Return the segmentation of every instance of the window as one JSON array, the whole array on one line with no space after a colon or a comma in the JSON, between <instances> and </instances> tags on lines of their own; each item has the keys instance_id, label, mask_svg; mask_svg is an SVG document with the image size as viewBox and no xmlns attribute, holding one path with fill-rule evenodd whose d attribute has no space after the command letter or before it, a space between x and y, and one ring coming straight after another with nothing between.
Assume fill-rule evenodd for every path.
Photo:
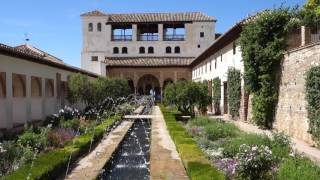
<instances>
[{"instance_id":1,"label":"window","mask_svg":"<svg viewBox=\"0 0 320 180\"><path fill-rule=\"evenodd\" d=\"M16 74L12 74L12 81L13 81L12 83L13 97L25 97L26 95L26 76L24 75Z\"/></svg>"},{"instance_id":2,"label":"window","mask_svg":"<svg viewBox=\"0 0 320 180\"><path fill-rule=\"evenodd\" d=\"M221 55L221 63L222 61L222 53Z\"/></svg>"},{"instance_id":3,"label":"window","mask_svg":"<svg viewBox=\"0 0 320 180\"><path fill-rule=\"evenodd\" d=\"M215 70L217 67L217 60L215 60Z\"/></svg>"},{"instance_id":4,"label":"window","mask_svg":"<svg viewBox=\"0 0 320 180\"><path fill-rule=\"evenodd\" d=\"M113 54L118 54L119 52L119 48L118 47L114 47L113 50Z\"/></svg>"},{"instance_id":5,"label":"window","mask_svg":"<svg viewBox=\"0 0 320 180\"><path fill-rule=\"evenodd\" d=\"M102 28L101 23L98 23L97 26L97 31L100 32L101 32Z\"/></svg>"},{"instance_id":6,"label":"window","mask_svg":"<svg viewBox=\"0 0 320 180\"><path fill-rule=\"evenodd\" d=\"M171 47L169 46L167 47L166 48L166 52L167 54L171 53Z\"/></svg>"},{"instance_id":7,"label":"window","mask_svg":"<svg viewBox=\"0 0 320 180\"><path fill-rule=\"evenodd\" d=\"M91 56L91 61L98 61L98 56Z\"/></svg>"},{"instance_id":8,"label":"window","mask_svg":"<svg viewBox=\"0 0 320 180\"><path fill-rule=\"evenodd\" d=\"M6 96L6 76L5 72L0 72L0 98L5 98Z\"/></svg>"},{"instance_id":9,"label":"window","mask_svg":"<svg viewBox=\"0 0 320 180\"><path fill-rule=\"evenodd\" d=\"M197 46L199 49L201 47L199 43Z\"/></svg>"},{"instance_id":10,"label":"window","mask_svg":"<svg viewBox=\"0 0 320 180\"><path fill-rule=\"evenodd\" d=\"M88 31L91 32L93 31L93 25L94 24L90 23L88 25Z\"/></svg>"},{"instance_id":11,"label":"window","mask_svg":"<svg viewBox=\"0 0 320 180\"><path fill-rule=\"evenodd\" d=\"M177 46L177 48L176 46L174 50L176 51L174 52L179 54L180 52L180 47Z\"/></svg>"},{"instance_id":12,"label":"window","mask_svg":"<svg viewBox=\"0 0 320 180\"><path fill-rule=\"evenodd\" d=\"M31 96L34 97L41 97L42 93L41 78L37 77L31 77Z\"/></svg>"},{"instance_id":13,"label":"window","mask_svg":"<svg viewBox=\"0 0 320 180\"><path fill-rule=\"evenodd\" d=\"M200 37L203 38L204 36L204 32L200 32Z\"/></svg>"},{"instance_id":14,"label":"window","mask_svg":"<svg viewBox=\"0 0 320 180\"><path fill-rule=\"evenodd\" d=\"M52 79L46 79L45 88L46 97L53 97L54 95L54 80Z\"/></svg>"},{"instance_id":15,"label":"window","mask_svg":"<svg viewBox=\"0 0 320 180\"><path fill-rule=\"evenodd\" d=\"M236 53L236 44L237 43L233 42L233 55L237 54Z\"/></svg>"},{"instance_id":16,"label":"window","mask_svg":"<svg viewBox=\"0 0 320 180\"><path fill-rule=\"evenodd\" d=\"M211 73L212 66L211 68L212 65L212 62L210 60L209 68Z\"/></svg>"},{"instance_id":17,"label":"window","mask_svg":"<svg viewBox=\"0 0 320 180\"><path fill-rule=\"evenodd\" d=\"M139 53L142 54L146 53L145 52L145 48L144 47L140 47L139 49Z\"/></svg>"},{"instance_id":18,"label":"window","mask_svg":"<svg viewBox=\"0 0 320 180\"><path fill-rule=\"evenodd\" d=\"M122 47L122 54L127 54L128 52L128 51L127 47Z\"/></svg>"},{"instance_id":19,"label":"window","mask_svg":"<svg viewBox=\"0 0 320 180\"><path fill-rule=\"evenodd\" d=\"M152 47L148 47L148 52L149 54L153 54L154 52L154 48Z\"/></svg>"}]
</instances>

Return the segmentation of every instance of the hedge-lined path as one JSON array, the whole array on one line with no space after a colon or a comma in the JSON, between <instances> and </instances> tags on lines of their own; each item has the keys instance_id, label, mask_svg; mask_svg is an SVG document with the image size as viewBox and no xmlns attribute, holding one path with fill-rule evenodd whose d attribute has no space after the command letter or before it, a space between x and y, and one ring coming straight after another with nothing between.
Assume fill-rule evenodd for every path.
<instances>
[{"instance_id":1,"label":"hedge-lined path","mask_svg":"<svg viewBox=\"0 0 320 180\"><path fill-rule=\"evenodd\" d=\"M125 136L128 130L129 130L133 123L133 121L123 121L119 126L103 139L93 151L85 157L78 162L76 163L75 167L71 172L65 179L72 180L81 180L96 179L96 178L102 171L102 169L107 161L110 159L113 153L116 149Z\"/></svg>"},{"instance_id":2,"label":"hedge-lined path","mask_svg":"<svg viewBox=\"0 0 320 180\"><path fill-rule=\"evenodd\" d=\"M185 169L177 151L174 143L171 138L167 129L165 121L159 107L155 105L152 110L152 114L153 116L152 120L151 139L150 162L150 179L155 180L155 179L176 180L183 180L188 179L188 177Z\"/></svg>"},{"instance_id":3,"label":"hedge-lined path","mask_svg":"<svg viewBox=\"0 0 320 180\"><path fill-rule=\"evenodd\" d=\"M312 147L308 144L300 140L293 138L291 138L292 146L293 149L307 157L311 160L318 164L320 167L320 150L314 147ZM239 127L242 130L249 133L264 134L265 134L270 137L272 136L272 131L268 130L264 130L260 129L256 126L252 124L243 122L241 121L236 121L225 119L224 118L225 121L233 123ZM217 118L218 117L212 116L209 117L213 118Z\"/></svg>"}]
</instances>

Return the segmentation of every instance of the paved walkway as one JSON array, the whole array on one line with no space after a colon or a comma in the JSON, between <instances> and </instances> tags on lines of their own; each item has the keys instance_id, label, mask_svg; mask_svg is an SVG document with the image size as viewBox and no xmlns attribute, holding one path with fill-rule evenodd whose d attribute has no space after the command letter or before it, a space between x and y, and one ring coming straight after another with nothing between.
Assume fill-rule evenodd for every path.
<instances>
[{"instance_id":1,"label":"paved walkway","mask_svg":"<svg viewBox=\"0 0 320 180\"><path fill-rule=\"evenodd\" d=\"M87 180L96 179L96 177L100 174L102 169L107 161L111 158L112 154L116 149L133 123L132 121L123 121L122 123L105 138L101 141L97 147L88 155L80 160L76 165L76 166L69 175L64 179L81 180Z\"/></svg>"},{"instance_id":2,"label":"paved walkway","mask_svg":"<svg viewBox=\"0 0 320 180\"><path fill-rule=\"evenodd\" d=\"M167 130L165 122L162 114L159 107L155 106L152 111L153 118L152 119L151 145L150 156L150 175L152 180L164 179L167 180L184 180L188 179L188 176L177 151L175 145L170 136Z\"/></svg>"},{"instance_id":3,"label":"paved walkway","mask_svg":"<svg viewBox=\"0 0 320 180\"><path fill-rule=\"evenodd\" d=\"M320 165L320 150L314 147L312 147L308 144L300 140L293 138L291 138L292 146L293 149L307 157L319 165ZM252 124L240 121L226 120L226 119L224 120L235 124L236 125L241 129L246 132L251 133L261 134L265 134L270 137L272 136L272 131L268 130L264 130L260 129L256 126ZM216 118L218 117L212 116L210 117L212 118Z\"/></svg>"}]
</instances>

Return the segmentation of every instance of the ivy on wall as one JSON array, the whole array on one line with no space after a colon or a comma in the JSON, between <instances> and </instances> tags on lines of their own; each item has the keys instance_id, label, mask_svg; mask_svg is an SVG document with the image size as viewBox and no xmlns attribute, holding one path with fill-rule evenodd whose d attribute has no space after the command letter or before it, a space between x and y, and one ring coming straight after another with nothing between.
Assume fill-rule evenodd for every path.
<instances>
[{"instance_id":1,"label":"ivy on wall","mask_svg":"<svg viewBox=\"0 0 320 180\"><path fill-rule=\"evenodd\" d=\"M315 66L317 67L312 67L306 74L306 82L305 86L306 92L306 100L308 104L307 107L309 123L309 131L313 137L316 141L320 142L320 66Z\"/></svg>"},{"instance_id":2,"label":"ivy on wall","mask_svg":"<svg viewBox=\"0 0 320 180\"><path fill-rule=\"evenodd\" d=\"M215 77L217 78L214 78L212 82L213 84L213 94L212 98L214 109L215 114L220 114L220 107L221 91L221 81L219 77Z\"/></svg>"},{"instance_id":3,"label":"ivy on wall","mask_svg":"<svg viewBox=\"0 0 320 180\"><path fill-rule=\"evenodd\" d=\"M229 111L232 117L232 118L240 116L239 115L240 104L241 98L241 75L240 71L234 68L229 68L228 71L227 75L228 79L227 81L228 93L228 101Z\"/></svg>"},{"instance_id":4,"label":"ivy on wall","mask_svg":"<svg viewBox=\"0 0 320 180\"><path fill-rule=\"evenodd\" d=\"M246 91L253 94L252 103L252 107L253 121L262 128L272 128L272 123L274 118L275 106L277 99L277 90L278 88L276 75L285 50L286 45L285 36L292 26L292 21L294 15L289 8L279 8L279 9L269 10L259 14L251 20L244 26L241 34L240 41L245 70L244 75L245 85Z\"/></svg>"}]
</instances>

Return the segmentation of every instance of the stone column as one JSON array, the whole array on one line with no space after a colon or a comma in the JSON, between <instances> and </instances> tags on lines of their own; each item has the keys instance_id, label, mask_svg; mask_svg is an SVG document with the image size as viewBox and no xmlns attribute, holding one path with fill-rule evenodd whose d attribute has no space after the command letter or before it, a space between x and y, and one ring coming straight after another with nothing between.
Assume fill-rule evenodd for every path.
<instances>
[{"instance_id":1,"label":"stone column","mask_svg":"<svg viewBox=\"0 0 320 180\"><path fill-rule=\"evenodd\" d=\"M163 24L158 24L158 31L159 37L159 41L163 41L163 35L164 33L163 28Z\"/></svg>"},{"instance_id":2,"label":"stone column","mask_svg":"<svg viewBox=\"0 0 320 180\"><path fill-rule=\"evenodd\" d=\"M42 119L45 120L46 116L46 93L45 89L46 85L46 80L45 78L41 78L42 83L41 84L42 88L41 86L42 96Z\"/></svg>"},{"instance_id":3,"label":"stone column","mask_svg":"<svg viewBox=\"0 0 320 180\"><path fill-rule=\"evenodd\" d=\"M137 24L132 24L132 41L137 41L138 31Z\"/></svg>"},{"instance_id":4,"label":"stone column","mask_svg":"<svg viewBox=\"0 0 320 180\"><path fill-rule=\"evenodd\" d=\"M31 76L27 75L26 76L26 113L27 117L26 118L26 122L30 122L32 120L31 109Z\"/></svg>"},{"instance_id":5,"label":"stone column","mask_svg":"<svg viewBox=\"0 0 320 180\"><path fill-rule=\"evenodd\" d=\"M311 43L311 29L309 27L303 26L301 28L301 46L304 46L310 43Z\"/></svg>"},{"instance_id":6,"label":"stone column","mask_svg":"<svg viewBox=\"0 0 320 180\"><path fill-rule=\"evenodd\" d=\"M160 96L161 94L160 98L162 99L160 99L162 104L163 102L163 87L160 87Z\"/></svg>"},{"instance_id":7,"label":"stone column","mask_svg":"<svg viewBox=\"0 0 320 180\"><path fill-rule=\"evenodd\" d=\"M174 83L177 83L177 72L175 70L174 75Z\"/></svg>"},{"instance_id":8,"label":"stone column","mask_svg":"<svg viewBox=\"0 0 320 180\"><path fill-rule=\"evenodd\" d=\"M7 71L6 74L6 106L6 128L10 129L11 128L13 127L13 117L12 112L13 114L12 107L13 96L12 81L12 73L11 71Z\"/></svg>"}]
</instances>

